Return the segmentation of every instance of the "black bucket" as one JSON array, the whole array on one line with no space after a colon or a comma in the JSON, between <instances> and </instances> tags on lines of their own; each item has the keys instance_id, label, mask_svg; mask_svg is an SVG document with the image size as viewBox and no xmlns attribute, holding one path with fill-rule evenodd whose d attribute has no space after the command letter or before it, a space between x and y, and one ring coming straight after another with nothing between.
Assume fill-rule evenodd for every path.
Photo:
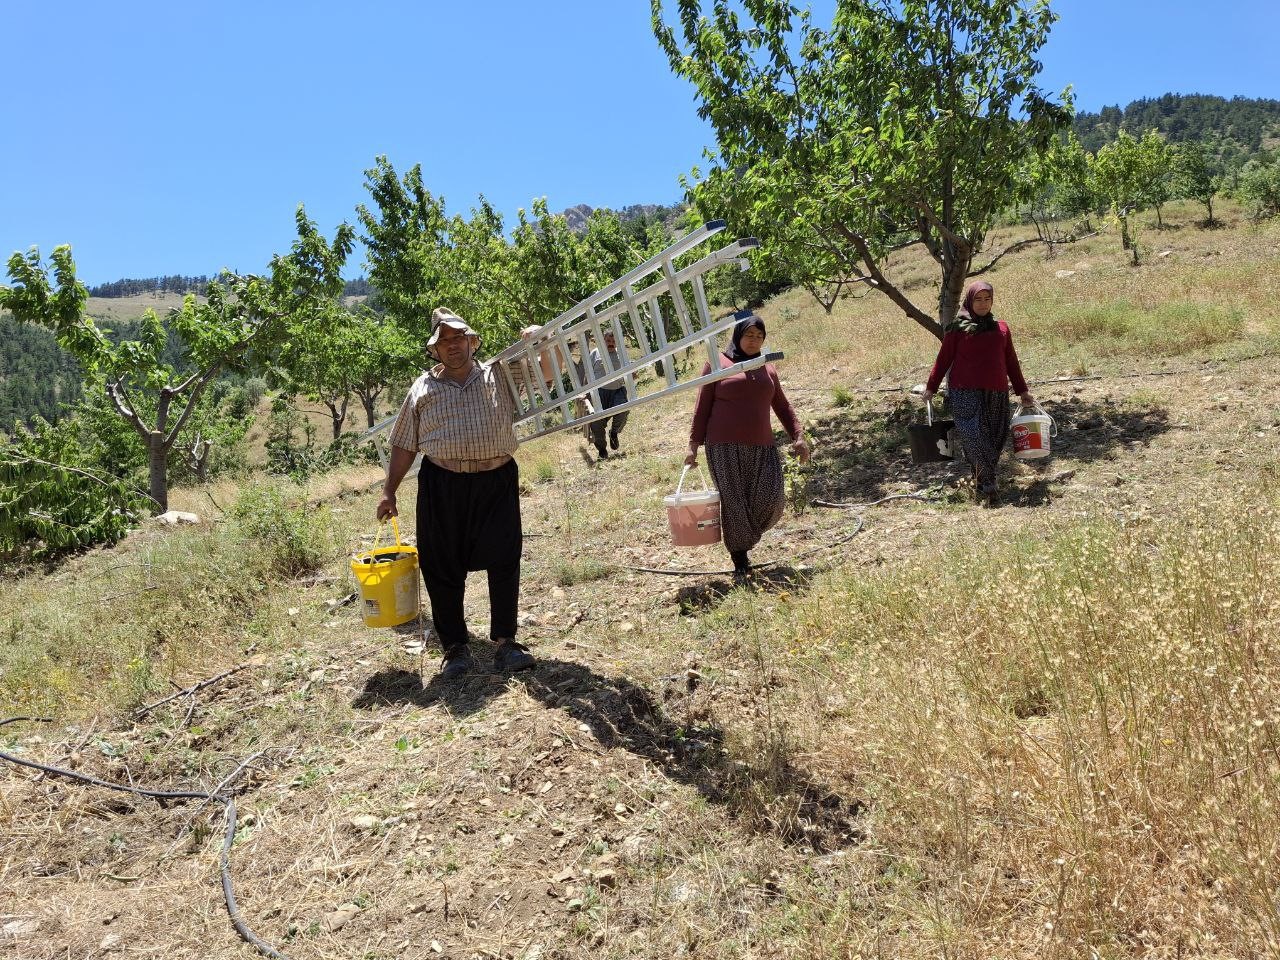
<instances>
[{"instance_id":1,"label":"black bucket","mask_svg":"<svg viewBox=\"0 0 1280 960\"><path fill-rule=\"evenodd\" d=\"M931 401L927 405L927 422L922 424L912 424L908 428L911 455L913 464L950 461L954 459L952 436L955 425L953 420L933 421Z\"/></svg>"}]
</instances>

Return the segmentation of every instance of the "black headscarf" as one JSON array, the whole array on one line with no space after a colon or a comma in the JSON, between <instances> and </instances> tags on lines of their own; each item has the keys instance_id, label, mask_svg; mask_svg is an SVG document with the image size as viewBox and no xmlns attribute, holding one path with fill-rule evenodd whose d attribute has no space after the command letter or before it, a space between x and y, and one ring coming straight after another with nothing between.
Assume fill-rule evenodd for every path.
<instances>
[{"instance_id":1,"label":"black headscarf","mask_svg":"<svg viewBox=\"0 0 1280 960\"><path fill-rule=\"evenodd\" d=\"M765 324L759 316L751 314L738 322L733 329L731 349L726 354L732 362L737 363L758 356L758 354L746 354L741 348L741 339L747 330L753 327L757 327L763 335L767 335Z\"/></svg>"},{"instance_id":2,"label":"black headscarf","mask_svg":"<svg viewBox=\"0 0 1280 960\"><path fill-rule=\"evenodd\" d=\"M996 330L998 326L994 313L994 302L991 311L985 316L980 317L973 313L973 301L977 292L984 291L991 293L994 299L993 287L985 281L974 281L966 290L961 308L956 317L956 326L961 330L969 334L990 332Z\"/></svg>"}]
</instances>

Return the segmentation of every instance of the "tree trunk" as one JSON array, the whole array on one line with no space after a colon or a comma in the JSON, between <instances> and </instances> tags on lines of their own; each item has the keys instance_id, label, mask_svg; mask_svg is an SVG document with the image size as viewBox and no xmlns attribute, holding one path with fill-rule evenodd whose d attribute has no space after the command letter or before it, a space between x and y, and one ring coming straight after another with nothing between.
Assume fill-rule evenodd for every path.
<instances>
[{"instance_id":1,"label":"tree trunk","mask_svg":"<svg viewBox=\"0 0 1280 960\"><path fill-rule=\"evenodd\" d=\"M164 434L159 431L153 431L148 435L149 483L149 493L159 506L161 512L168 511L167 490L167 446L164 442Z\"/></svg>"},{"instance_id":2,"label":"tree trunk","mask_svg":"<svg viewBox=\"0 0 1280 960\"><path fill-rule=\"evenodd\" d=\"M1162 214L1161 209L1161 205L1157 203L1156 207L1158 226L1158 230L1163 230Z\"/></svg>"},{"instance_id":3,"label":"tree trunk","mask_svg":"<svg viewBox=\"0 0 1280 960\"><path fill-rule=\"evenodd\" d=\"M376 402L382 390L372 391L359 390L357 392L365 412L368 428L371 429L376 425L375 417L376 413Z\"/></svg>"},{"instance_id":4,"label":"tree trunk","mask_svg":"<svg viewBox=\"0 0 1280 960\"><path fill-rule=\"evenodd\" d=\"M333 440L338 440L342 432L347 413L349 399L344 397L340 406L334 402L328 401L324 401L331 414Z\"/></svg>"},{"instance_id":5,"label":"tree trunk","mask_svg":"<svg viewBox=\"0 0 1280 960\"><path fill-rule=\"evenodd\" d=\"M939 321L944 335L954 322L963 299L965 284L971 265L971 259L958 258L955 262L944 268L943 284L939 296Z\"/></svg>"},{"instance_id":6,"label":"tree trunk","mask_svg":"<svg viewBox=\"0 0 1280 960\"><path fill-rule=\"evenodd\" d=\"M1214 219L1212 205L1212 196L1205 201L1206 203L1208 214L1208 218L1207 225L1211 227L1214 225Z\"/></svg>"}]
</instances>

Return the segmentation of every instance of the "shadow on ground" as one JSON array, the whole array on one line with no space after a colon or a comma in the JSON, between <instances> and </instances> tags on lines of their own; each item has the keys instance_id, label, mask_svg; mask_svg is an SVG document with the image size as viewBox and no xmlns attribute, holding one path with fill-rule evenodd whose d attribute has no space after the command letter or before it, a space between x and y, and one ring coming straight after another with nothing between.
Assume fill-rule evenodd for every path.
<instances>
[{"instance_id":1,"label":"shadow on ground","mask_svg":"<svg viewBox=\"0 0 1280 960\"><path fill-rule=\"evenodd\" d=\"M807 590L818 567L799 568L786 564L774 564L764 567L753 569L750 578L742 584L735 583L728 575L679 588L674 595L681 614L692 615L715 607L733 590L739 588L758 593L799 593Z\"/></svg>"},{"instance_id":2,"label":"shadow on ground","mask_svg":"<svg viewBox=\"0 0 1280 960\"><path fill-rule=\"evenodd\" d=\"M815 440L815 454L808 478L809 497L838 502L870 502L908 487L917 488L943 483L956 488L968 480L970 470L964 461L912 465L908 443L908 425L923 421L919 399L896 397L844 409L818 421L810 431ZM1007 446L1002 462L1006 503L1016 506L1036 506L1048 501L1051 477L1063 466L1118 458L1127 448L1147 444L1171 427L1167 409L1104 398L1099 400L1072 397L1054 402L1050 410L1059 431L1053 442L1053 457L1034 468L1039 472L1012 485L1007 482L1012 455ZM946 416L945 409L935 415Z\"/></svg>"},{"instance_id":3,"label":"shadow on ground","mask_svg":"<svg viewBox=\"0 0 1280 960\"><path fill-rule=\"evenodd\" d=\"M604 749L620 748L651 761L674 780L695 787L705 799L728 808L740 825L822 853L861 841L861 801L847 799L795 769L783 756L766 757L758 767L732 760L723 753L724 731L714 724L672 718L697 695L703 680L693 671L668 679L662 702L647 688L622 678L602 676L579 663L550 659L540 661L534 669L511 677L479 669L460 682L446 683L434 677L424 684L415 672L387 668L371 675L352 706L367 711L404 703L423 708L441 705L457 716L472 715L503 694L511 683L523 683L529 694L551 709L560 709L580 724L585 724ZM488 664L489 650L477 648L477 662ZM685 709L690 718L699 712Z\"/></svg>"}]
</instances>

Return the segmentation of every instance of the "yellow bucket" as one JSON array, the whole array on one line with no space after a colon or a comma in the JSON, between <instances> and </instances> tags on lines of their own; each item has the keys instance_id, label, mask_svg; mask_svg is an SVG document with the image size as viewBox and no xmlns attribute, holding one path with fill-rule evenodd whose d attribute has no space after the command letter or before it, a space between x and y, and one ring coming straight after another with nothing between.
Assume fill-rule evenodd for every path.
<instances>
[{"instance_id":1,"label":"yellow bucket","mask_svg":"<svg viewBox=\"0 0 1280 960\"><path fill-rule=\"evenodd\" d=\"M380 526L371 549L354 554L351 558L351 568L360 588L362 611L365 624L370 627L388 627L400 625L415 617L419 610L418 552L416 548L401 543L397 520L393 515L391 522L396 538L395 544L382 547L377 546L383 530Z\"/></svg>"}]
</instances>

